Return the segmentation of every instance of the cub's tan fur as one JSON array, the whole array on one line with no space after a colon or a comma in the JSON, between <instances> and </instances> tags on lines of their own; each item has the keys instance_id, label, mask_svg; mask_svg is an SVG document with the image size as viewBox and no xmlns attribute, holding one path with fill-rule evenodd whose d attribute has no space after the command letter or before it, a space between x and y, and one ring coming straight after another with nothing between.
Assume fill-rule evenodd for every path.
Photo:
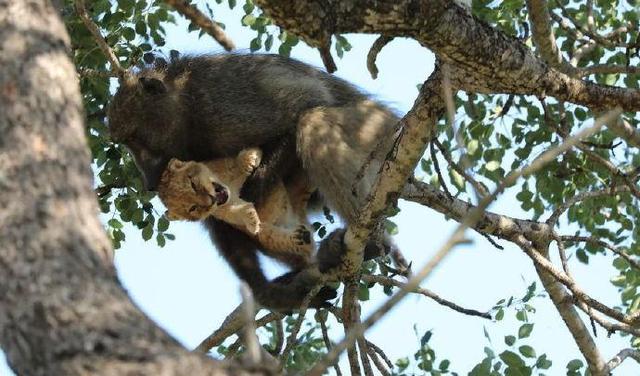
<instances>
[{"instance_id":1,"label":"cub's tan fur","mask_svg":"<svg viewBox=\"0 0 640 376\"><path fill-rule=\"evenodd\" d=\"M314 249L311 234L307 228L306 207L310 194L309 185L303 175L298 175L285 186L282 181L277 181L274 190L257 206L238 197L240 190L246 179L260 163L262 154L260 149L250 148L242 151L235 158L223 158L202 162L171 160L161 178L158 190L160 198L168 209L167 214L168 219L197 221L213 216L230 224L255 238L260 244L266 254L295 268L303 267L309 263Z\"/></svg>"}]
</instances>

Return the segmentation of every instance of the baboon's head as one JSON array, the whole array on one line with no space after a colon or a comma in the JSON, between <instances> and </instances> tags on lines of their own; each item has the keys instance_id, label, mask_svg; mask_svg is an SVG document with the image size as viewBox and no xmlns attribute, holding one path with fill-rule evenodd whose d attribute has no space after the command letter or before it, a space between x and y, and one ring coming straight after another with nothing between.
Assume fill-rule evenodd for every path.
<instances>
[{"instance_id":1,"label":"baboon's head","mask_svg":"<svg viewBox=\"0 0 640 376\"><path fill-rule=\"evenodd\" d=\"M170 220L186 220L195 221L202 220L215 213L218 208L229 201L229 191L205 165L201 163L191 161L185 162L175 159L171 159L161 177L158 192L160 198L167 208L166 216Z\"/></svg>"},{"instance_id":2,"label":"baboon's head","mask_svg":"<svg viewBox=\"0 0 640 376\"><path fill-rule=\"evenodd\" d=\"M184 123L184 112L180 110L180 106L173 86L166 83L163 70L155 69L150 69L135 73L128 73L120 81L120 86L113 98L108 109L108 125L112 141L125 145L131 153L139 170L142 172L146 189L153 190L157 185L161 174L170 158L175 157L186 159L186 137Z\"/></svg>"}]
</instances>

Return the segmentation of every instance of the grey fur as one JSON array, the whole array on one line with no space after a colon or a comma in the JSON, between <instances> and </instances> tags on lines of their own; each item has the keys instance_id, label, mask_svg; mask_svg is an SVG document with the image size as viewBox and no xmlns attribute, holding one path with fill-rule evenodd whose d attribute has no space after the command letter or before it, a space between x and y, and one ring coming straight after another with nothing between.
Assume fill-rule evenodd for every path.
<instances>
[{"instance_id":1,"label":"grey fur","mask_svg":"<svg viewBox=\"0 0 640 376\"><path fill-rule=\"evenodd\" d=\"M232 155L247 147L261 147L264 153L263 171L254 173L254 181L249 180L244 187L270 181L269 175L286 179L287 174L300 172L300 163L304 170L330 206L348 223L354 221L367 196L385 155L374 155L365 171L364 177L356 186L356 196L351 192L355 179L363 164L379 144L386 151L393 141L398 118L386 107L369 99L347 82L297 61L275 55L226 55L181 57L164 66L145 69L124 79L109 108L109 126L113 140L125 144L132 153L148 187L153 188L170 158L201 161ZM296 293L282 293L283 283L291 279L290 275L280 278L278 285L268 283L254 257L256 245L226 226L216 224L214 220L207 220L206 224L219 248L239 276L250 284L263 304L280 307L295 306L305 295L298 285ZM341 253L341 236L337 234L320 246L320 252L327 251L327 267L337 264L335 257ZM244 199L258 201L263 195L257 190L255 195ZM279 292L277 296L263 292L270 287ZM295 150L289 147L289 139L295 139ZM270 303L270 299L290 300Z\"/></svg>"}]
</instances>

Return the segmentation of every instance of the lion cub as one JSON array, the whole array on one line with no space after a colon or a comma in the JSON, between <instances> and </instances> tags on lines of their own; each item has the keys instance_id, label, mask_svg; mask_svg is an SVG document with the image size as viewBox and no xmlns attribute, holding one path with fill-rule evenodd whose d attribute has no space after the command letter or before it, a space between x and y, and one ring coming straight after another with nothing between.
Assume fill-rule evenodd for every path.
<instances>
[{"instance_id":1,"label":"lion cub","mask_svg":"<svg viewBox=\"0 0 640 376\"><path fill-rule=\"evenodd\" d=\"M305 267L310 261L314 248L310 231L307 229L306 208L311 192L305 177L301 176L286 187L282 181L278 182L270 194L257 207L239 197L240 190L246 179L260 163L262 154L261 149L249 148L240 152L237 157L223 158L202 162L171 160L162 175L158 189L159 196L167 208L167 219L172 220L184 220L197 221L212 216L228 223L248 234L258 241L266 254L295 268Z\"/></svg>"}]
</instances>

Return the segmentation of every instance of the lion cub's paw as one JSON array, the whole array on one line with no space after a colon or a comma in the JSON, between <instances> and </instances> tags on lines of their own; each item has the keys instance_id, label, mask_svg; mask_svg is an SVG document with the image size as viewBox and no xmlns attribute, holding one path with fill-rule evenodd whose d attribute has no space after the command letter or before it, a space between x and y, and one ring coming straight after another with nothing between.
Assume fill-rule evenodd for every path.
<instances>
[{"instance_id":1,"label":"lion cub's paw","mask_svg":"<svg viewBox=\"0 0 640 376\"><path fill-rule=\"evenodd\" d=\"M312 240L312 236L311 233L306 226L302 225L301 225L296 228L296 229L294 233L294 238L296 242L296 244L300 245L304 245L311 244Z\"/></svg>"},{"instance_id":2,"label":"lion cub's paw","mask_svg":"<svg viewBox=\"0 0 640 376\"><path fill-rule=\"evenodd\" d=\"M254 207L246 210L245 215L244 221L245 227L250 234L255 235L260 231L261 225L261 221Z\"/></svg>"},{"instance_id":3,"label":"lion cub's paw","mask_svg":"<svg viewBox=\"0 0 640 376\"><path fill-rule=\"evenodd\" d=\"M249 148L241 151L238 157L240 161L241 166L245 173L250 174L259 166L262 157L262 153L261 149L255 148Z\"/></svg>"}]
</instances>

